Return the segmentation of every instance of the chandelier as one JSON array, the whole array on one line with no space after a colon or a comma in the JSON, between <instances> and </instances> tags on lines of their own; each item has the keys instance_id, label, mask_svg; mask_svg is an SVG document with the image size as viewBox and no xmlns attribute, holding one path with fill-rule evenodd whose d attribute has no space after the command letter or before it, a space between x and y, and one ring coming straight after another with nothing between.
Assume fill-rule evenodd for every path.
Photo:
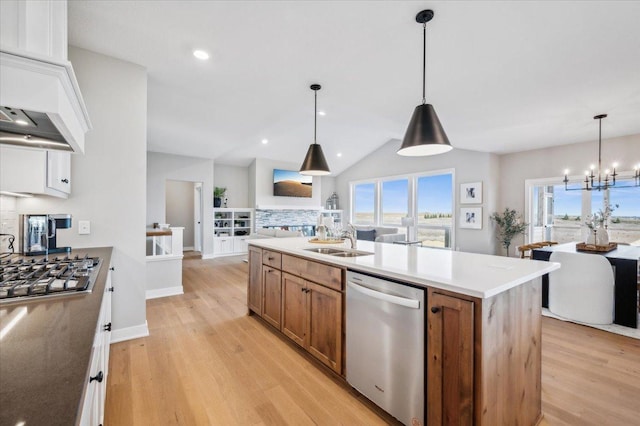
<instances>
[{"instance_id":1,"label":"chandelier","mask_svg":"<svg viewBox=\"0 0 640 426\"><path fill-rule=\"evenodd\" d=\"M568 188L569 179L568 176L569 170L565 170L563 184L564 182L566 191L575 190L584 190L589 191L596 190L600 191L612 188L618 188L635 187L640 186L640 164L635 166L633 173L628 176L620 176L625 179L633 179L633 183L626 183L622 185L616 185L616 177L621 175L616 171L617 163L613 163L612 167L613 171L609 169L602 170L602 162L601 158L602 148L602 119L607 117L607 114L595 115L594 119L599 120L598 160L597 173L596 175L595 165L591 165L589 170L585 171L584 187L575 188Z\"/></svg>"}]
</instances>

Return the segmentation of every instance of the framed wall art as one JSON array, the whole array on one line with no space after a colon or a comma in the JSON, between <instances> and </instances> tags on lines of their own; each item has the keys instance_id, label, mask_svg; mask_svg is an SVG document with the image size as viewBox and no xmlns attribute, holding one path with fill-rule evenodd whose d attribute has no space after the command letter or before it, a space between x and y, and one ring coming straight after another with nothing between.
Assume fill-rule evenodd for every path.
<instances>
[{"instance_id":1,"label":"framed wall art","mask_svg":"<svg viewBox=\"0 0 640 426\"><path fill-rule=\"evenodd\" d=\"M473 183L466 183L460 184L460 204L482 204L482 182L475 182Z\"/></svg>"},{"instance_id":2,"label":"framed wall art","mask_svg":"<svg viewBox=\"0 0 640 426\"><path fill-rule=\"evenodd\" d=\"M482 229L482 224L483 220L482 213L482 207L474 207L470 208L460 208L460 214L459 227L467 229Z\"/></svg>"}]
</instances>

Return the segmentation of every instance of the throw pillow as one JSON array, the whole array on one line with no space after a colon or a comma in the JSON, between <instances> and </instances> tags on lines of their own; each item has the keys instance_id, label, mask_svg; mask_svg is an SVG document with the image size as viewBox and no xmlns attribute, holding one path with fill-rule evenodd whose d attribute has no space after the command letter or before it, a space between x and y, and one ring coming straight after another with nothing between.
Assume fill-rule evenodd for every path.
<instances>
[{"instance_id":1,"label":"throw pillow","mask_svg":"<svg viewBox=\"0 0 640 426\"><path fill-rule=\"evenodd\" d=\"M368 231L362 230L357 230L356 233L356 237L358 240L375 241L376 235L376 229Z\"/></svg>"}]
</instances>

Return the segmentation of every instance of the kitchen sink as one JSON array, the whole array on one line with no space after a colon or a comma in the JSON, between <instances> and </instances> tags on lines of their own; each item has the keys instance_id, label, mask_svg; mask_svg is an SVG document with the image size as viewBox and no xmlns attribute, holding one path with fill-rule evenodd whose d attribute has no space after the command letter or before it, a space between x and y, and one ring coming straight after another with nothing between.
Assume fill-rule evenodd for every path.
<instances>
[{"instance_id":1,"label":"kitchen sink","mask_svg":"<svg viewBox=\"0 0 640 426\"><path fill-rule=\"evenodd\" d=\"M354 257L371 255L375 254L371 252L357 251L343 251L336 253L332 253L331 256L340 257Z\"/></svg>"},{"instance_id":2,"label":"kitchen sink","mask_svg":"<svg viewBox=\"0 0 640 426\"><path fill-rule=\"evenodd\" d=\"M329 254L342 253L345 251L341 249L332 248L328 247L322 247L318 248L309 248L304 250L309 251L316 253L325 254Z\"/></svg>"},{"instance_id":3,"label":"kitchen sink","mask_svg":"<svg viewBox=\"0 0 640 426\"><path fill-rule=\"evenodd\" d=\"M303 250L310 251L315 253L326 254L331 256L340 257L356 257L360 256L371 255L375 253L369 252L352 250L342 249L327 247L322 247L320 248L309 248Z\"/></svg>"}]
</instances>

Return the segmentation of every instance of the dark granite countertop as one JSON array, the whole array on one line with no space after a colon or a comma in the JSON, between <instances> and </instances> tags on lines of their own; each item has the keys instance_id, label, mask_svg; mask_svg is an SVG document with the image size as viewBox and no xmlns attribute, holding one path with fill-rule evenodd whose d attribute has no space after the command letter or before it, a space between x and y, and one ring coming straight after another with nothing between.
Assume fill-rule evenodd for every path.
<instances>
[{"instance_id":1,"label":"dark granite countertop","mask_svg":"<svg viewBox=\"0 0 640 426\"><path fill-rule=\"evenodd\" d=\"M112 252L111 247L72 250L71 255L83 255L98 256L103 260L92 293L10 304L0 307L0 383L0 426L26 425L71 425L76 424L81 407L102 298Z\"/></svg>"}]
</instances>

